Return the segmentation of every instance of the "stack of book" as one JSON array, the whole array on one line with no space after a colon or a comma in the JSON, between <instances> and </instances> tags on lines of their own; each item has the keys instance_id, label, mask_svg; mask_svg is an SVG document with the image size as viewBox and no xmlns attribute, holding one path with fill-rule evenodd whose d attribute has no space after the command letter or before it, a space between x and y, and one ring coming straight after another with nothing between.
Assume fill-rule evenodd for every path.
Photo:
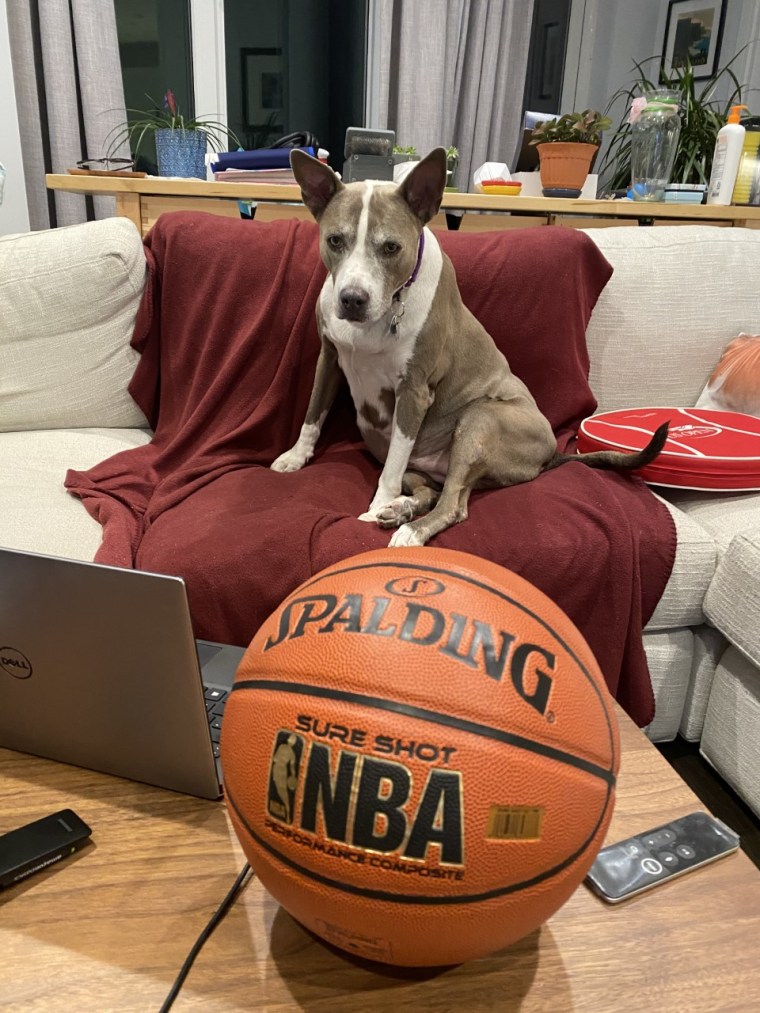
<instances>
[{"instance_id":1,"label":"stack of book","mask_svg":"<svg viewBox=\"0 0 760 1013\"><path fill-rule=\"evenodd\" d=\"M256 169L231 168L214 172L215 181L268 183L277 184L293 184L295 180L291 168L273 169Z\"/></svg>"},{"instance_id":2,"label":"stack of book","mask_svg":"<svg viewBox=\"0 0 760 1013\"><path fill-rule=\"evenodd\" d=\"M274 184L295 184L295 179L290 165L289 156L292 148L264 148L247 151L225 152L219 153L217 161L211 162L211 170L216 181L269 183ZM311 147L303 147L299 149L326 161L328 152L320 148L317 152Z\"/></svg>"}]
</instances>

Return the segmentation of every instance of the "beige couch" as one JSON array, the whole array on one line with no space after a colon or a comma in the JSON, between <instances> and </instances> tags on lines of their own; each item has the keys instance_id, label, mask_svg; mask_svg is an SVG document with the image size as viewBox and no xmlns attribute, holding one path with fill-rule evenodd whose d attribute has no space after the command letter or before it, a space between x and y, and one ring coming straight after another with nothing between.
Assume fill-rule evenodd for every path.
<instances>
[{"instance_id":1,"label":"beige couch","mask_svg":"<svg viewBox=\"0 0 760 1013\"><path fill-rule=\"evenodd\" d=\"M0 239L0 462L4 479L0 486L0 545L90 560L100 542L100 527L61 486L66 468L85 469L121 450L150 440L145 419L125 391L137 357L128 345L145 277L145 261L140 237L131 222L119 218L53 231ZM760 814L760 541L760 494L703 494L660 490L677 524L678 550L672 577L643 636L658 708L648 733L655 742L671 739L678 733L701 744L704 755ZM587 231L616 270L597 305L588 329L592 385L601 410L638 405L693 405L726 342L742 331L760 334L760 231L700 226L646 228L614 227Z\"/></svg>"}]
</instances>

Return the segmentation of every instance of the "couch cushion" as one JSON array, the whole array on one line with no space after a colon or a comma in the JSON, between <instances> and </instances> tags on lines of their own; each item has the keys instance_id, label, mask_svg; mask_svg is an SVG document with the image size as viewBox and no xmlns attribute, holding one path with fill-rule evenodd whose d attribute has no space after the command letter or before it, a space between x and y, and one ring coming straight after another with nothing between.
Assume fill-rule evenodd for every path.
<instances>
[{"instance_id":1,"label":"couch cushion","mask_svg":"<svg viewBox=\"0 0 760 1013\"><path fill-rule=\"evenodd\" d=\"M0 431L46 430L61 428L146 426L145 418L126 391L139 355L129 346L144 285L146 264L141 238L133 223L122 217L74 226L0 238Z\"/></svg>"},{"instance_id":2,"label":"couch cushion","mask_svg":"<svg viewBox=\"0 0 760 1013\"><path fill-rule=\"evenodd\" d=\"M715 539L719 558L725 552L735 535L760 530L760 493L731 493L701 492L684 490L658 489L665 499L696 522Z\"/></svg>"},{"instance_id":3,"label":"couch cushion","mask_svg":"<svg viewBox=\"0 0 760 1013\"><path fill-rule=\"evenodd\" d=\"M705 599L704 608L706 616L726 637L729 641L760 667L760 562L760 527L753 532L747 531L734 537L721 559Z\"/></svg>"},{"instance_id":4,"label":"couch cushion","mask_svg":"<svg viewBox=\"0 0 760 1013\"><path fill-rule=\"evenodd\" d=\"M690 629L672 629L667 631L645 634L643 640L655 698L655 718L644 730L652 742L672 741L677 736L692 665L693 637Z\"/></svg>"},{"instance_id":5,"label":"couch cushion","mask_svg":"<svg viewBox=\"0 0 760 1013\"><path fill-rule=\"evenodd\" d=\"M717 552L713 536L687 514L679 510L662 497L657 496L670 512L675 524L677 540L675 560L666 588L646 628L647 631L666 630L678 627L697 626L704 623L703 600L715 571Z\"/></svg>"},{"instance_id":6,"label":"couch cushion","mask_svg":"<svg viewBox=\"0 0 760 1013\"><path fill-rule=\"evenodd\" d=\"M0 456L3 480L0 486L0 546L80 559L91 560L101 542L102 526L88 514L81 501L64 490L63 481L68 467L90 467L118 452L149 442L149 431L134 429L84 429L77 431L60 430L0 434Z\"/></svg>"},{"instance_id":7,"label":"couch cushion","mask_svg":"<svg viewBox=\"0 0 760 1013\"><path fill-rule=\"evenodd\" d=\"M760 673L736 648L728 646L716 669L709 700L700 747L701 753L754 811L760 817L760 779L757 774L760 769Z\"/></svg>"},{"instance_id":8,"label":"couch cushion","mask_svg":"<svg viewBox=\"0 0 760 1013\"><path fill-rule=\"evenodd\" d=\"M694 650L690 677L679 728L680 735L688 741L697 742L701 739L705 716L716 666L728 646L725 638L720 631L710 626L704 625L693 630Z\"/></svg>"},{"instance_id":9,"label":"couch cushion","mask_svg":"<svg viewBox=\"0 0 760 1013\"><path fill-rule=\"evenodd\" d=\"M760 271L760 230L737 228L720 229L710 226L668 226L653 228L616 227L586 230L615 270L597 303L586 334L591 358L590 381L601 411L643 405L694 406L725 345L740 332L760 333L760 303L757 281ZM726 283L730 279L731 296L727 298Z\"/></svg>"}]
</instances>

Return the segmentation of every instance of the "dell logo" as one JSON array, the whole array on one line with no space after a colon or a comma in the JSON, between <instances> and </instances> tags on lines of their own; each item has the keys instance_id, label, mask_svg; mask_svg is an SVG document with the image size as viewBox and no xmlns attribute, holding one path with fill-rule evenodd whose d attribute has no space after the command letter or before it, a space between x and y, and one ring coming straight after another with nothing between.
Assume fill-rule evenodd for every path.
<instances>
[{"instance_id":1,"label":"dell logo","mask_svg":"<svg viewBox=\"0 0 760 1013\"><path fill-rule=\"evenodd\" d=\"M12 647L5 646L0 648L0 669L18 679L28 679L32 674L32 666L29 660L23 653Z\"/></svg>"}]
</instances>

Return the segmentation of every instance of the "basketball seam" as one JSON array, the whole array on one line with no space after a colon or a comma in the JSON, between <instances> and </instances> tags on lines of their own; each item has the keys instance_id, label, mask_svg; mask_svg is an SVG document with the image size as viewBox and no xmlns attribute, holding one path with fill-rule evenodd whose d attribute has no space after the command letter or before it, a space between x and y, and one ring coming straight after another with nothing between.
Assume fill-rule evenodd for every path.
<instances>
[{"instance_id":1,"label":"basketball seam","mask_svg":"<svg viewBox=\"0 0 760 1013\"><path fill-rule=\"evenodd\" d=\"M409 570L426 571L445 575L468 583L500 598L527 614L553 636L578 666L596 694L604 714L610 741L610 749L614 767L616 763L616 745L608 711L601 697L599 688L580 658L546 620L509 595L471 576L440 566L418 563L406 563L400 560L385 562L378 560L370 563L360 564L322 571L299 586L298 591L302 591L322 579L356 571L377 568L396 568Z\"/></svg>"},{"instance_id":2,"label":"basketball seam","mask_svg":"<svg viewBox=\"0 0 760 1013\"><path fill-rule=\"evenodd\" d=\"M325 698L355 704L363 704L371 708L400 714L430 723L447 726L474 735L495 740L548 758L586 772L612 786L617 782L614 771L557 748L520 735L451 715L430 710L398 701L310 684L284 682L280 680L254 680L247 679L235 682L231 692L270 690L300 695Z\"/></svg>"},{"instance_id":3,"label":"basketball seam","mask_svg":"<svg viewBox=\"0 0 760 1013\"><path fill-rule=\"evenodd\" d=\"M339 881L307 868L276 849L257 834L240 811L226 783L224 784L225 796L236 817L254 841L272 856L293 870L325 886L338 889L342 892L393 903L406 904L439 905L467 904L490 900L533 887L557 875L583 855L595 837L607 813L613 786L607 785L607 795L598 820L590 835L577 851L556 866L522 882L476 894L462 895L421 895L398 893L357 886Z\"/></svg>"}]
</instances>

